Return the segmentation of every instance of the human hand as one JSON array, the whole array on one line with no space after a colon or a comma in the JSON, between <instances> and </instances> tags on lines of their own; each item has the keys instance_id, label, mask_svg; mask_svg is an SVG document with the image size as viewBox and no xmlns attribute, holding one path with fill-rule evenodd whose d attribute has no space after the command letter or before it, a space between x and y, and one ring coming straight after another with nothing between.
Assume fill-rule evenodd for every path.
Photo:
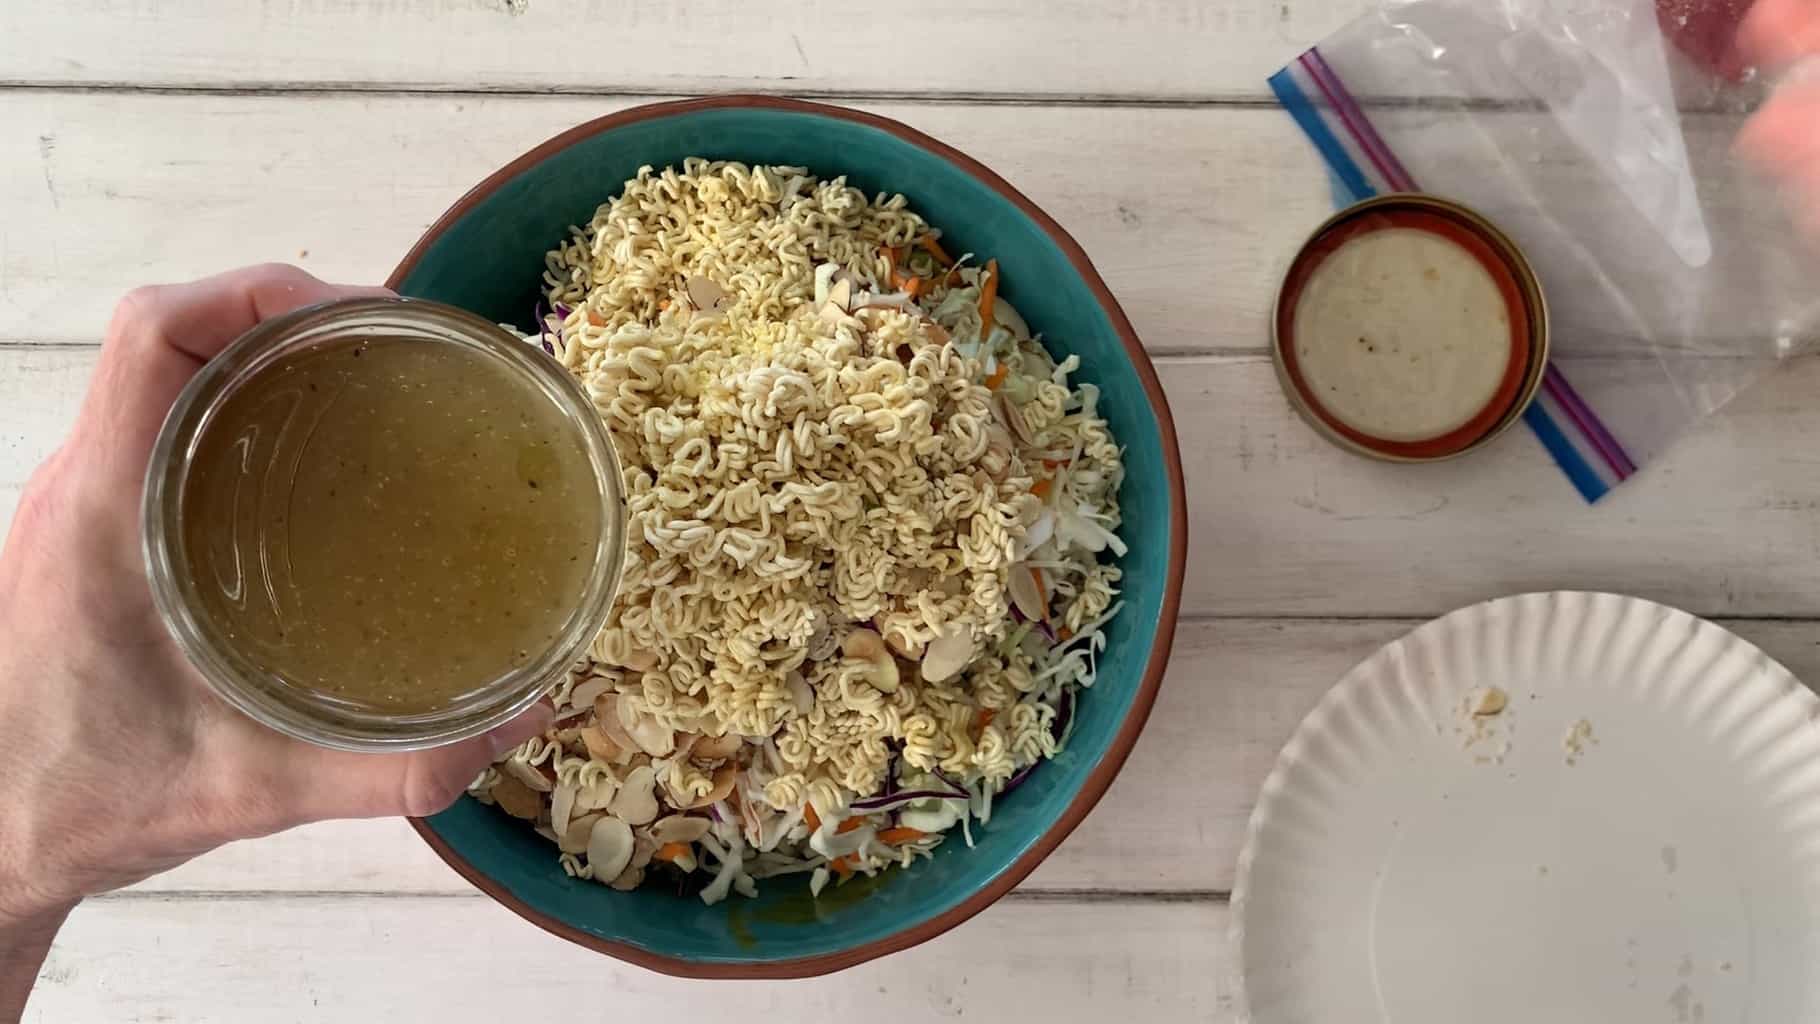
<instances>
[{"instance_id":1,"label":"human hand","mask_svg":"<svg viewBox=\"0 0 1820 1024\"><path fill-rule=\"evenodd\" d=\"M1796 69L1740 134L1739 152L1770 173L1789 189L1801 223L1813 237L1820 238L1820 76L1800 73L1801 62L1820 62L1820 5L1811 0L1757 0L1740 32L1741 50L1767 75Z\"/></svg>"},{"instance_id":2,"label":"human hand","mask_svg":"<svg viewBox=\"0 0 1820 1024\"><path fill-rule=\"evenodd\" d=\"M8 738L0 747L0 938L9 924L55 917L86 895L130 884L227 842L326 818L429 814L449 805L496 754L543 730L548 710L534 710L487 735L440 749L406 754L358 754L323 750L281 735L241 715L213 695L172 641L152 602L141 552L140 504L147 465L159 427L184 384L208 359L261 320L325 300L382 291L329 285L292 266L269 265L235 271L189 284L138 289L120 301L86 397L67 442L33 475L0 556L0 734Z\"/></svg>"}]
</instances>

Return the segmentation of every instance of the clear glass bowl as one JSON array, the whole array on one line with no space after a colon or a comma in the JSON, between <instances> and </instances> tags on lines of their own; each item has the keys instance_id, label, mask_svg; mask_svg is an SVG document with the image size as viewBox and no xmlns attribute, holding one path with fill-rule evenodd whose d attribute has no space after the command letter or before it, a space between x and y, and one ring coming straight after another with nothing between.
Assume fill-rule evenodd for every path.
<instances>
[{"instance_id":1,"label":"clear glass bowl","mask_svg":"<svg viewBox=\"0 0 1820 1024\"><path fill-rule=\"evenodd\" d=\"M148 467L143 509L145 554L153 598L178 644L217 694L247 715L285 734L325 747L361 751L420 749L460 741L503 723L532 705L586 651L605 622L618 586L624 553L624 505L618 461L603 423L580 384L546 353L482 318L440 303L409 299L361 298L308 307L258 325L207 364L185 388L166 419ZM483 351L532 384L573 425L595 473L604 512L594 568L580 602L551 645L516 668L435 709L416 713L384 713L284 680L240 653L206 613L184 549L183 492L199 438L221 404L263 369L285 355L327 342L364 337L398 338L467 346Z\"/></svg>"}]
</instances>

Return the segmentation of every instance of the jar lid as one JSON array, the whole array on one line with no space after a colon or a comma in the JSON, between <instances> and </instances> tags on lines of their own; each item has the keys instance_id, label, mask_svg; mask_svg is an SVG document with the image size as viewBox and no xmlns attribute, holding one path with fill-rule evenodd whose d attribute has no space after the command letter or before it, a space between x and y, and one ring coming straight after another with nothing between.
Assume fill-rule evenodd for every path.
<instances>
[{"instance_id":1,"label":"jar lid","mask_svg":"<svg viewBox=\"0 0 1820 1024\"><path fill-rule=\"evenodd\" d=\"M1431 196L1400 194L1375 198L1341 212L1317 230L1295 258L1281 288L1273 321L1273 354L1286 392L1302 414L1326 437L1355 452L1394 461L1432 461L1457 456L1484 444L1514 422L1534 396L1547 360L1547 313L1538 281L1520 250L1490 222L1460 205Z\"/></svg>"}]
</instances>

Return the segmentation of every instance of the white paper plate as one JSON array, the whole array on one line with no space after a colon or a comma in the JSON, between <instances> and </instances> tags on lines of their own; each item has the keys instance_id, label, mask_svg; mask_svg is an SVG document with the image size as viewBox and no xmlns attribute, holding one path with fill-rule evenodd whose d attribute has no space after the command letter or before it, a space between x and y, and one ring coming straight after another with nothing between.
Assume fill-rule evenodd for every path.
<instances>
[{"instance_id":1,"label":"white paper plate","mask_svg":"<svg viewBox=\"0 0 1820 1024\"><path fill-rule=\"evenodd\" d=\"M1255 1024L1623 1024L1627 1022L1795 1024L1820 1021L1820 702L1756 647L1713 624L1653 603L1610 595L1555 593L1516 597L1462 609L1384 648L1348 674L1298 728L1264 787L1241 860L1233 906L1246 1005ZM1464 706L1486 686L1508 693L1508 708L1496 717L1474 717Z\"/></svg>"}]
</instances>

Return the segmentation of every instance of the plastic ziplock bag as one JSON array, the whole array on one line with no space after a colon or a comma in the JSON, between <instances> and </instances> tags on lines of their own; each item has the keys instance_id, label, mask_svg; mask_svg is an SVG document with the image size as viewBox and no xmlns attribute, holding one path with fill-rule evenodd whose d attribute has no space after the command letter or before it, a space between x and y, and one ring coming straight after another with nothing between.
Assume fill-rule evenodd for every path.
<instances>
[{"instance_id":1,"label":"plastic ziplock bag","mask_svg":"<svg viewBox=\"0 0 1820 1024\"><path fill-rule=\"evenodd\" d=\"M1663 450L1694 421L1716 410L1783 359L1807 349L1820 318L1820 251L1799 234L1780 194L1734 156L1732 140L1768 92L1747 70L1713 61L1709 37L1689 46L1686 25L1706 26L1712 5L1739 6L1738 0L1390 0L1278 72L1270 85L1326 161L1342 198L1351 203L1387 191L1425 191L1463 202L1496 221L1526 251L1546 289L1552 323L1551 364L1526 421L1583 496L1594 502Z\"/></svg>"}]
</instances>

